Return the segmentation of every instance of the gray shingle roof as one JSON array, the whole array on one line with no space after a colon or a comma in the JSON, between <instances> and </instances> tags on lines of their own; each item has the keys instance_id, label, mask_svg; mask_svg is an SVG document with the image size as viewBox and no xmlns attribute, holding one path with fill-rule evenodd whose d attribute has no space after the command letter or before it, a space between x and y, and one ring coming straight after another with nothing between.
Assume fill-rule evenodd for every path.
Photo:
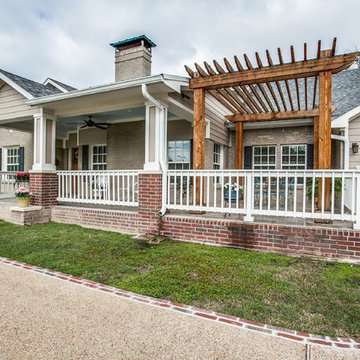
<instances>
[{"instance_id":1,"label":"gray shingle roof","mask_svg":"<svg viewBox=\"0 0 360 360\"><path fill-rule=\"evenodd\" d=\"M52 78L48 78L60 86L68 91L70 91L77 90L77 89L69 85L63 83Z\"/></svg>"},{"instance_id":2,"label":"gray shingle roof","mask_svg":"<svg viewBox=\"0 0 360 360\"><path fill-rule=\"evenodd\" d=\"M40 97L54 94L61 93L61 91L57 89L53 89L44 85L28 79L22 77L0 69L0 72L11 80L34 97Z\"/></svg>"},{"instance_id":3,"label":"gray shingle roof","mask_svg":"<svg viewBox=\"0 0 360 360\"><path fill-rule=\"evenodd\" d=\"M360 105L360 68L356 69L346 70L334 75L333 74L332 89L332 105L337 107L337 110L332 114L332 118L336 118L351 110L356 107Z\"/></svg>"}]
</instances>

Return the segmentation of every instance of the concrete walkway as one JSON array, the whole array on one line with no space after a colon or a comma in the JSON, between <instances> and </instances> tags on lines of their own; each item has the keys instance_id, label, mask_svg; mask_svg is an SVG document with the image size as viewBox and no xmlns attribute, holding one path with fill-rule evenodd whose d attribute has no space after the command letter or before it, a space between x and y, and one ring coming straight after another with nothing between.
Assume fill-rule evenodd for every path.
<instances>
[{"instance_id":1,"label":"concrete walkway","mask_svg":"<svg viewBox=\"0 0 360 360\"><path fill-rule=\"evenodd\" d=\"M6 264L0 264L0 359L108 359L245 359L289 359L293 360L342 359L351 360L360 359L360 350L344 349L304 344L181 313L120 297L104 292Z\"/></svg>"}]
</instances>

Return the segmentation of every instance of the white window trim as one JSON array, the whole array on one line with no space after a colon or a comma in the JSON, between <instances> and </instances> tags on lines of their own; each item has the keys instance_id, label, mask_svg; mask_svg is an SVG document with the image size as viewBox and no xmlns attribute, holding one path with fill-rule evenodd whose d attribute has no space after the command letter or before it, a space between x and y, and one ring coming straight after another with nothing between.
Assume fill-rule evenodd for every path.
<instances>
[{"instance_id":1,"label":"white window trim","mask_svg":"<svg viewBox=\"0 0 360 360\"><path fill-rule=\"evenodd\" d=\"M274 166L274 169L278 168L277 167L277 145L271 144L273 145L253 145L252 148L252 169L257 170L261 170L263 169L255 168L255 166L261 167L262 166ZM269 151L269 149L270 147L274 147L275 149L274 155L270 155L273 156L275 156L275 163L273 164L268 164L270 163L265 164L259 163L261 164L255 164L255 156L259 156L257 155L255 155L255 147L261 147L259 148L267 147ZM269 157L269 154L268 155Z\"/></svg>"},{"instance_id":2,"label":"white window trim","mask_svg":"<svg viewBox=\"0 0 360 360\"><path fill-rule=\"evenodd\" d=\"M2 171L8 171L7 167L8 165L8 151L11 149L17 149L19 151L20 146L16 146L18 145L14 146L10 146L2 147L2 168L1 166ZM19 152L18 154L18 166L20 165L19 161ZM16 170L14 171L18 171L20 170Z\"/></svg>"},{"instance_id":3,"label":"white window trim","mask_svg":"<svg viewBox=\"0 0 360 360\"><path fill-rule=\"evenodd\" d=\"M307 168L307 144L285 144L281 145L281 169L283 169L283 166L287 166L290 168L285 170L296 170L298 166L305 166L305 171ZM283 164L283 147L285 147L285 146L289 147L291 146L295 146L299 147L300 146L304 146L305 148L305 154L300 156L305 156L305 160L304 164L299 164L298 162L295 164ZM298 160L298 152L296 155L296 156ZM289 157L290 157L290 153L289 152ZM290 158L289 159L290 162Z\"/></svg>"},{"instance_id":4,"label":"white window trim","mask_svg":"<svg viewBox=\"0 0 360 360\"><path fill-rule=\"evenodd\" d=\"M223 145L218 143L214 143L214 147L215 145L219 145L220 149L220 163L217 165L219 165L219 169L223 169L223 162L224 164L223 157L224 149ZM218 164L214 162L214 160L213 161L213 169L215 164L216 165ZM214 154L215 152L213 148L213 150L213 158L214 158Z\"/></svg>"},{"instance_id":5,"label":"white window trim","mask_svg":"<svg viewBox=\"0 0 360 360\"><path fill-rule=\"evenodd\" d=\"M107 144L93 144L95 145L91 145L90 158L90 170L93 170L93 151L94 147L106 146L107 149ZM106 153L106 168L108 168L108 149L105 150L107 150Z\"/></svg>"}]
</instances>

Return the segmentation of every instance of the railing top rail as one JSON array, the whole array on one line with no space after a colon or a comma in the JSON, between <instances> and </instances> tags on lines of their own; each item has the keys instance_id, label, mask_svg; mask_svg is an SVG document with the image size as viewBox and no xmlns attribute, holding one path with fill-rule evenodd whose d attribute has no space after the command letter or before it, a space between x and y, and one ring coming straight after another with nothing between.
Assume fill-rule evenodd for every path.
<instances>
[{"instance_id":1,"label":"railing top rail","mask_svg":"<svg viewBox=\"0 0 360 360\"><path fill-rule=\"evenodd\" d=\"M142 170L59 170L58 169L57 174L78 174L82 173L87 174L93 173L91 174L109 174L118 173L122 174L122 173L126 174L129 173L133 174L136 173L136 174L140 172Z\"/></svg>"},{"instance_id":2,"label":"railing top rail","mask_svg":"<svg viewBox=\"0 0 360 360\"><path fill-rule=\"evenodd\" d=\"M0 174L6 174L15 175L20 172L17 171L0 171Z\"/></svg>"},{"instance_id":3,"label":"railing top rail","mask_svg":"<svg viewBox=\"0 0 360 360\"><path fill-rule=\"evenodd\" d=\"M228 173L233 173L256 174L278 174L276 173L283 174L293 174L291 173L301 174L326 173L330 173L343 174L341 173L350 174L360 174L360 170L350 170L328 169L320 169L292 170L288 169L288 170L279 169L263 170L258 170L250 169L246 170L232 169L226 169L220 170L208 169L194 170L196 169L177 170L167 170L168 174L169 175L173 173L182 174L192 173L197 173L199 174L204 173L208 174L209 173L217 174Z\"/></svg>"}]
</instances>

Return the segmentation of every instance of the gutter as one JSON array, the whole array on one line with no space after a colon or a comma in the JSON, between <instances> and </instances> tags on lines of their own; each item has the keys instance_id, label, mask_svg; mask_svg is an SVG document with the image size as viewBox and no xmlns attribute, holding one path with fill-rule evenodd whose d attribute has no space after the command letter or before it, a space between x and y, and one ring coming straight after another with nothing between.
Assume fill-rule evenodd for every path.
<instances>
[{"instance_id":1,"label":"gutter","mask_svg":"<svg viewBox=\"0 0 360 360\"><path fill-rule=\"evenodd\" d=\"M159 161L162 172L162 206L160 212L160 216L164 216L166 212L166 197L167 175L167 165L164 160L165 156L164 152L165 150L165 142L164 144L165 136L165 131L166 127L165 120L165 116L166 108L159 102L155 98L150 95L147 88L147 84L142 84L141 88L142 92L144 98L155 106L159 109L160 117L159 127L158 131L160 134L159 138L160 142L159 146L160 148Z\"/></svg>"}]
</instances>

